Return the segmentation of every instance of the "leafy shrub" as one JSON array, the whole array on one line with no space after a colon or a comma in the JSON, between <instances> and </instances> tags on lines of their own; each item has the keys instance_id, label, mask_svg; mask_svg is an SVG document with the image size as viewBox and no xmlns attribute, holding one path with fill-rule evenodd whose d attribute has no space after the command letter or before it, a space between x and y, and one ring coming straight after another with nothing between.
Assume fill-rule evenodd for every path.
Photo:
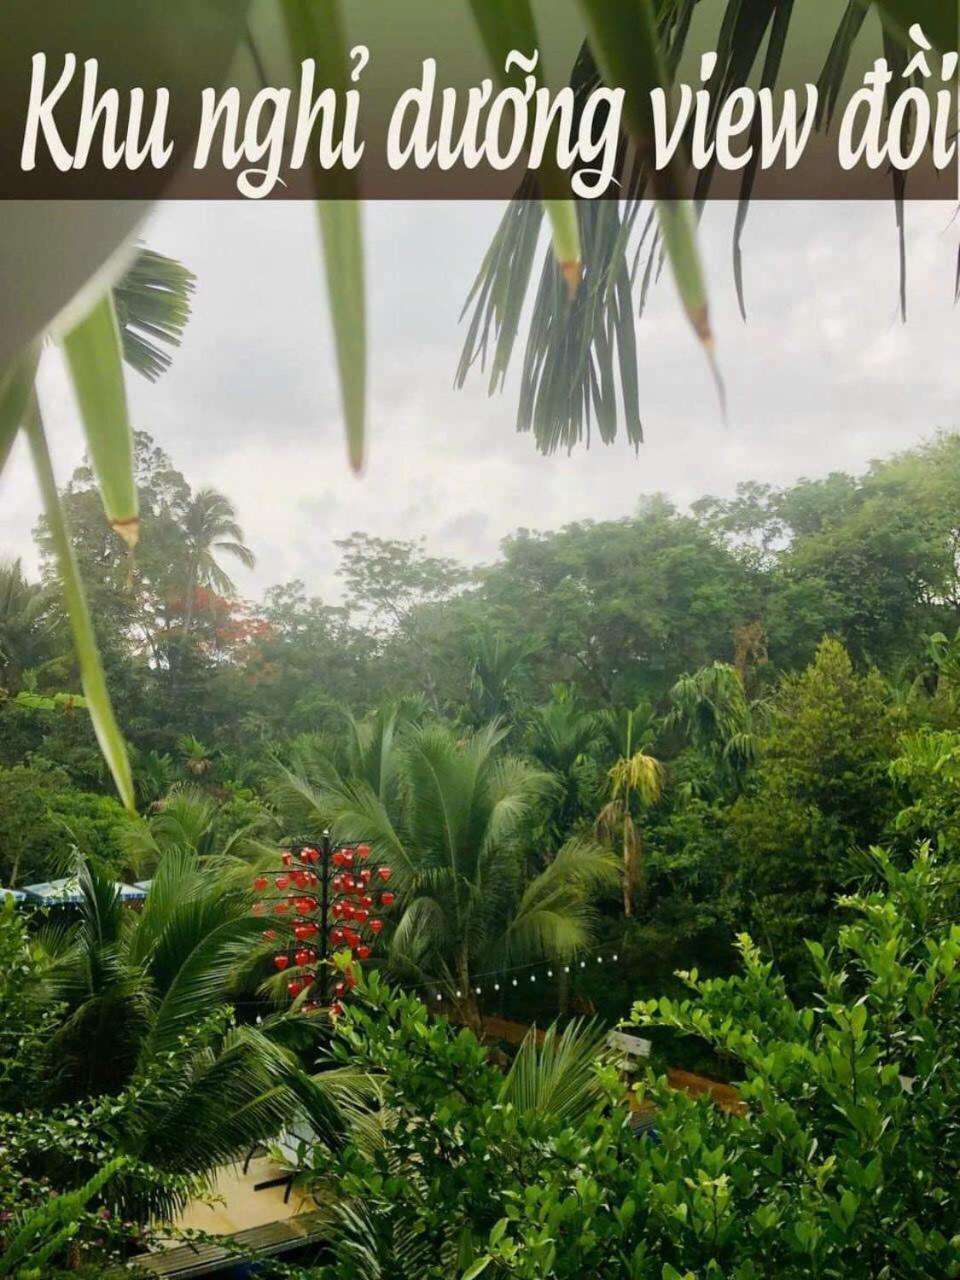
<instances>
[{"instance_id":1,"label":"leafy shrub","mask_svg":"<svg viewBox=\"0 0 960 1280\"><path fill-rule=\"evenodd\" d=\"M650 1000L635 1007L634 1022L698 1037L739 1065L742 1109L727 1111L670 1089L651 1074L644 1088L657 1110L655 1138L634 1136L616 1075L597 1061L595 1095L575 1119L544 1105L542 1094L505 1096L503 1081L472 1034L431 1021L420 1002L391 994L375 980L346 1012L334 1042L334 1059L372 1080L378 1102L343 1150L315 1149L303 1179L338 1206L330 1213L337 1258L314 1274L329 1280L389 1274L393 1279L498 1276L564 1280L588 1276L603 1280L797 1280L838 1275L853 1280L960 1276L960 927L954 922L958 874L924 847L905 873L877 850L870 866L878 888L841 901L854 920L841 929L837 959L810 943L821 994L810 1008L793 1005L780 978L747 937L741 938L742 974L704 981L689 973L690 1000Z\"/></svg>"}]
</instances>

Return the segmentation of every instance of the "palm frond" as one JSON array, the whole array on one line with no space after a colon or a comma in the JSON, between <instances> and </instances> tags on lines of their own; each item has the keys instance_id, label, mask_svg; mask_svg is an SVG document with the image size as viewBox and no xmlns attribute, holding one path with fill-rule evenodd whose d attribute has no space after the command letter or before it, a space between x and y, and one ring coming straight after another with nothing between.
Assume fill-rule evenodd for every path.
<instances>
[{"instance_id":1,"label":"palm frond","mask_svg":"<svg viewBox=\"0 0 960 1280\"><path fill-rule=\"evenodd\" d=\"M191 314L191 302L196 276L178 261L149 249L142 249L125 275L114 288L113 295L121 337L123 356L126 363L151 381L155 381L172 363L169 347L178 347Z\"/></svg>"}]
</instances>

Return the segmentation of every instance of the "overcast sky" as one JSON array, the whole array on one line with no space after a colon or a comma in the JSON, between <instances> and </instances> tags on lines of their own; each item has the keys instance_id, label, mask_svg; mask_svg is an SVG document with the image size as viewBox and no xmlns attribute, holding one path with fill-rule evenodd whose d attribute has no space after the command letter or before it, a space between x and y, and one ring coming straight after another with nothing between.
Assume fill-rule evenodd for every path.
<instances>
[{"instance_id":1,"label":"overcast sky","mask_svg":"<svg viewBox=\"0 0 960 1280\"><path fill-rule=\"evenodd\" d=\"M738 481L754 478L779 484L837 469L851 470L960 423L956 394L958 312L952 306L957 237L949 205L908 206L909 317L905 326L898 321L896 238L892 205L756 204L744 240L749 323L739 319L730 271L731 206L710 206L702 231L721 366L728 390L729 423L723 424L709 374L681 315L670 280L663 279L639 328L640 385L646 440L637 457L626 443L545 459L514 428L515 384L491 401L480 374L460 393L451 388L462 335L458 312L501 209L493 204L368 205L371 426L368 469L359 481L347 469L313 216L308 204L169 203L157 211L143 233L150 246L181 258L199 277L193 318L172 370L154 387L131 374L134 424L152 434L194 486L216 485L233 499L259 565L234 573L242 594L256 598L267 585L300 576L318 594L337 596L335 540L358 528L385 537L425 536L431 551L475 562L493 559L501 539L519 526L547 529L578 519L629 515L643 494L662 490L683 505L704 493L730 493ZM0 555L18 554L35 565L31 536L39 501L20 446L0 486ZM42 389L61 481L80 459L83 444L56 354L46 358Z\"/></svg>"}]
</instances>

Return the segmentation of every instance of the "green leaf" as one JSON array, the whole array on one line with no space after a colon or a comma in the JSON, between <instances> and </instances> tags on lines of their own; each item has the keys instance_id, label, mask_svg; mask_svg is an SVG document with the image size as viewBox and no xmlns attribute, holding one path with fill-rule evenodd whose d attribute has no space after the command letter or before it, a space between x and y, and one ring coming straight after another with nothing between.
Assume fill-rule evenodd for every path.
<instances>
[{"instance_id":1,"label":"green leaf","mask_svg":"<svg viewBox=\"0 0 960 1280\"><path fill-rule=\"evenodd\" d=\"M23 422L34 381L39 355L38 348L32 348L0 378L0 474L2 474L17 434Z\"/></svg>"},{"instance_id":2,"label":"green leaf","mask_svg":"<svg viewBox=\"0 0 960 1280\"><path fill-rule=\"evenodd\" d=\"M81 674L83 692L101 750L108 764L122 802L131 812L135 811L134 787L125 743L114 716L84 589L66 526L53 472L38 402L34 393L29 404L26 429L55 554Z\"/></svg>"},{"instance_id":3,"label":"green leaf","mask_svg":"<svg viewBox=\"0 0 960 1280\"><path fill-rule=\"evenodd\" d=\"M125 363L150 381L155 381L173 362L168 347L178 347L191 313L191 299L195 285L195 275L176 260L149 249L143 249L120 281L114 286L113 295Z\"/></svg>"},{"instance_id":4,"label":"green leaf","mask_svg":"<svg viewBox=\"0 0 960 1280\"><path fill-rule=\"evenodd\" d=\"M364 458L366 411L366 341L364 253L360 203L353 201L319 201L318 210L332 323L334 332L350 463L355 471L362 469Z\"/></svg>"},{"instance_id":5,"label":"green leaf","mask_svg":"<svg viewBox=\"0 0 960 1280\"><path fill-rule=\"evenodd\" d=\"M63 344L85 430L86 440L107 518L112 526L131 547L135 546L139 533L138 498L133 462L133 437L128 416L121 342L112 296L108 292L65 337Z\"/></svg>"},{"instance_id":6,"label":"green leaf","mask_svg":"<svg viewBox=\"0 0 960 1280\"><path fill-rule=\"evenodd\" d=\"M535 20L529 0L469 0L470 8L495 75L502 87L517 79L504 71L507 58L513 49L528 55L540 49ZM546 212L551 224L554 256L564 276L571 298L576 294L581 274L581 247L576 205L570 194L569 178L557 167L552 149L548 147L538 177ZM538 66L538 76L544 80L542 60Z\"/></svg>"},{"instance_id":7,"label":"green leaf","mask_svg":"<svg viewBox=\"0 0 960 1280\"><path fill-rule=\"evenodd\" d=\"M316 149L310 149L311 170L318 199L318 217L337 360L350 464L358 472L363 466L366 422L366 366L365 263L357 175L350 171L329 174L322 169ZM317 82L341 95L350 87L345 38L339 6L332 1L322 6L304 3L300 0L283 0L281 5L290 51L297 63L309 57L316 60Z\"/></svg>"},{"instance_id":8,"label":"green leaf","mask_svg":"<svg viewBox=\"0 0 960 1280\"><path fill-rule=\"evenodd\" d=\"M669 83L661 52L651 0L578 0L588 22L591 48L607 83L625 89L624 119L650 169L650 180L656 201L664 247L685 309L693 329L708 352L712 352L713 338L709 320L707 296L696 240L691 202L684 198L683 186L676 161L658 170L653 163L655 137L651 92Z\"/></svg>"},{"instance_id":9,"label":"green leaf","mask_svg":"<svg viewBox=\"0 0 960 1280\"><path fill-rule=\"evenodd\" d=\"M929 41L942 53L957 49L958 31L957 7L942 0L876 0L885 25L905 45L909 40L909 29L917 23Z\"/></svg>"},{"instance_id":10,"label":"green leaf","mask_svg":"<svg viewBox=\"0 0 960 1280\"><path fill-rule=\"evenodd\" d=\"M484 1255L473 1263L463 1274L461 1280L472 1280L486 1270L492 1259L490 1255Z\"/></svg>"}]
</instances>

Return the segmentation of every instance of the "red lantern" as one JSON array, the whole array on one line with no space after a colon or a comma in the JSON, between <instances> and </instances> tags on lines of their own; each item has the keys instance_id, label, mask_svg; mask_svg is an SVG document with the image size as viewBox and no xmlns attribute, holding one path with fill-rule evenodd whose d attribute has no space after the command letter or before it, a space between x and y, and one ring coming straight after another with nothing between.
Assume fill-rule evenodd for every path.
<instances>
[{"instance_id":1,"label":"red lantern","mask_svg":"<svg viewBox=\"0 0 960 1280\"><path fill-rule=\"evenodd\" d=\"M262 902L256 902L251 906L252 914L259 916L264 914L265 907Z\"/></svg>"},{"instance_id":2,"label":"red lantern","mask_svg":"<svg viewBox=\"0 0 960 1280\"><path fill-rule=\"evenodd\" d=\"M268 881L266 877L261 875L254 878L253 885L254 890L261 892L265 890L268 886Z\"/></svg>"},{"instance_id":3,"label":"red lantern","mask_svg":"<svg viewBox=\"0 0 960 1280\"><path fill-rule=\"evenodd\" d=\"M369 908L373 906L374 899L369 895L363 895L360 899L361 906L365 908Z\"/></svg>"},{"instance_id":4,"label":"red lantern","mask_svg":"<svg viewBox=\"0 0 960 1280\"><path fill-rule=\"evenodd\" d=\"M303 927L305 931L304 937L311 937L315 935L319 932L319 927L315 922L311 921L306 923Z\"/></svg>"},{"instance_id":5,"label":"red lantern","mask_svg":"<svg viewBox=\"0 0 960 1280\"><path fill-rule=\"evenodd\" d=\"M342 981L335 984L334 991L335 995L339 997L344 995L346 988L346 984Z\"/></svg>"},{"instance_id":6,"label":"red lantern","mask_svg":"<svg viewBox=\"0 0 960 1280\"><path fill-rule=\"evenodd\" d=\"M300 948L295 952L295 962L298 967L304 967L309 963L310 957L310 953L305 949Z\"/></svg>"},{"instance_id":7,"label":"red lantern","mask_svg":"<svg viewBox=\"0 0 960 1280\"><path fill-rule=\"evenodd\" d=\"M288 904L285 902L277 902L274 907L275 914L281 915L286 913L288 909Z\"/></svg>"},{"instance_id":8,"label":"red lantern","mask_svg":"<svg viewBox=\"0 0 960 1280\"><path fill-rule=\"evenodd\" d=\"M355 988L357 984L357 977L351 973L347 973L345 980L346 984L349 989Z\"/></svg>"},{"instance_id":9,"label":"red lantern","mask_svg":"<svg viewBox=\"0 0 960 1280\"><path fill-rule=\"evenodd\" d=\"M392 877L392 868L388 866L382 866L378 869L377 873L380 879L385 883Z\"/></svg>"},{"instance_id":10,"label":"red lantern","mask_svg":"<svg viewBox=\"0 0 960 1280\"><path fill-rule=\"evenodd\" d=\"M364 944L357 947L357 951L356 952L357 956L360 960L364 960L368 959L371 953L371 949L368 945Z\"/></svg>"},{"instance_id":11,"label":"red lantern","mask_svg":"<svg viewBox=\"0 0 960 1280\"><path fill-rule=\"evenodd\" d=\"M340 867L345 865L342 851L336 850L332 855L331 860L334 865Z\"/></svg>"},{"instance_id":12,"label":"red lantern","mask_svg":"<svg viewBox=\"0 0 960 1280\"><path fill-rule=\"evenodd\" d=\"M309 851L309 860L313 863L319 862L321 856L319 851L312 847Z\"/></svg>"},{"instance_id":13,"label":"red lantern","mask_svg":"<svg viewBox=\"0 0 960 1280\"><path fill-rule=\"evenodd\" d=\"M380 933L383 927L383 922L379 919L374 919L370 921L370 929L376 936Z\"/></svg>"},{"instance_id":14,"label":"red lantern","mask_svg":"<svg viewBox=\"0 0 960 1280\"><path fill-rule=\"evenodd\" d=\"M344 1012L344 1006L338 1001L334 1001L330 1006L329 1011L332 1018L336 1019L342 1016Z\"/></svg>"},{"instance_id":15,"label":"red lantern","mask_svg":"<svg viewBox=\"0 0 960 1280\"><path fill-rule=\"evenodd\" d=\"M306 873L302 870L298 870L293 873L292 879L297 888L304 889L306 888L308 882Z\"/></svg>"},{"instance_id":16,"label":"red lantern","mask_svg":"<svg viewBox=\"0 0 960 1280\"><path fill-rule=\"evenodd\" d=\"M356 851L358 856L362 861L368 858L371 852L371 846L368 844L359 844Z\"/></svg>"},{"instance_id":17,"label":"red lantern","mask_svg":"<svg viewBox=\"0 0 960 1280\"><path fill-rule=\"evenodd\" d=\"M370 868L363 868L360 872L360 879L364 886L368 884L373 874Z\"/></svg>"},{"instance_id":18,"label":"red lantern","mask_svg":"<svg viewBox=\"0 0 960 1280\"><path fill-rule=\"evenodd\" d=\"M395 893L388 891L386 891L381 894L380 901L382 906L387 907L391 906L395 900Z\"/></svg>"},{"instance_id":19,"label":"red lantern","mask_svg":"<svg viewBox=\"0 0 960 1280\"><path fill-rule=\"evenodd\" d=\"M278 891L282 891L287 889L290 883L290 876L286 875L281 875L275 878L275 885Z\"/></svg>"},{"instance_id":20,"label":"red lantern","mask_svg":"<svg viewBox=\"0 0 960 1280\"><path fill-rule=\"evenodd\" d=\"M289 964L289 957L285 954L279 954L274 957L274 966L280 971L285 970Z\"/></svg>"},{"instance_id":21,"label":"red lantern","mask_svg":"<svg viewBox=\"0 0 960 1280\"><path fill-rule=\"evenodd\" d=\"M262 936L266 940L274 940L278 937L276 930L269 928L264 930Z\"/></svg>"},{"instance_id":22,"label":"red lantern","mask_svg":"<svg viewBox=\"0 0 960 1280\"><path fill-rule=\"evenodd\" d=\"M336 944L343 941L346 935L344 928L336 927L330 931L330 941Z\"/></svg>"},{"instance_id":23,"label":"red lantern","mask_svg":"<svg viewBox=\"0 0 960 1280\"><path fill-rule=\"evenodd\" d=\"M285 866L290 866L292 863L292 853L288 851L284 851L281 855L281 860Z\"/></svg>"},{"instance_id":24,"label":"red lantern","mask_svg":"<svg viewBox=\"0 0 960 1280\"><path fill-rule=\"evenodd\" d=\"M298 899L295 906L296 911L299 916L305 916L310 914L313 909L313 905L311 901L306 899Z\"/></svg>"},{"instance_id":25,"label":"red lantern","mask_svg":"<svg viewBox=\"0 0 960 1280\"><path fill-rule=\"evenodd\" d=\"M353 918L360 924L366 923L369 917L369 912L364 908L359 908L353 911Z\"/></svg>"},{"instance_id":26,"label":"red lantern","mask_svg":"<svg viewBox=\"0 0 960 1280\"><path fill-rule=\"evenodd\" d=\"M287 985L287 990L291 998L295 998L300 995L304 988L302 983L297 980L292 980Z\"/></svg>"}]
</instances>

